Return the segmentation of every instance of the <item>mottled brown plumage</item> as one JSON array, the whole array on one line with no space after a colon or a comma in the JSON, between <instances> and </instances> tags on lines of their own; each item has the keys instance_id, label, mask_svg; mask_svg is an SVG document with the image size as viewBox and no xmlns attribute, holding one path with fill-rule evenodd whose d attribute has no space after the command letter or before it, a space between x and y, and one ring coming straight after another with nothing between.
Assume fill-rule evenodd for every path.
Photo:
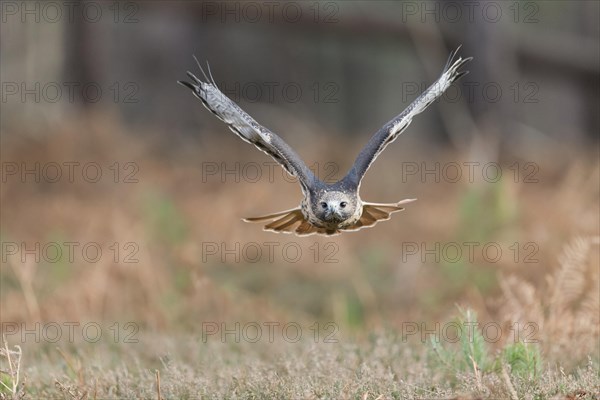
<instances>
[{"instance_id":1,"label":"mottled brown plumage","mask_svg":"<svg viewBox=\"0 0 600 400\"><path fill-rule=\"evenodd\" d=\"M392 213L403 210L402 205L416 200L409 199L387 204L362 202L359 195L360 184L367 170L383 149L404 131L414 116L422 112L448 89L452 83L469 71L460 71L458 69L473 58L453 60L460 47L451 54L440 78L433 84L401 113L376 132L359 154L346 176L336 183L328 184L318 180L293 149L278 136L258 123L218 89L212 76L208 77L198 64L207 82L202 81L189 71L188 75L194 82L178 81L182 85L191 89L194 95L200 99L206 108L228 125L230 129L243 140L254 145L277 161L286 171L298 179L304 195L300 207L260 217L246 218L247 222L270 222L263 227L267 230L305 235L315 234L333 235L345 230L351 231L375 225L379 221L389 219Z\"/></svg>"}]
</instances>

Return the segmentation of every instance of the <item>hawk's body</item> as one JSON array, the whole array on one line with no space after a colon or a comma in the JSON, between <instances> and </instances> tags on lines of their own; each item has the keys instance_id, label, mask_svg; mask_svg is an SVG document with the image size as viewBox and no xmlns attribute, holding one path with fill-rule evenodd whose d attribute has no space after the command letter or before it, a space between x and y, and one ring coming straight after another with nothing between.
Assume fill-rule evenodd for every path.
<instances>
[{"instance_id":1,"label":"hawk's body","mask_svg":"<svg viewBox=\"0 0 600 400\"><path fill-rule=\"evenodd\" d=\"M293 149L278 136L259 124L219 90L214 81L205 75L206 83L200 80L190 72L187 73L195 83L178 82L192 90L195 96L212 112L243 140L254 145L277 161L289 174L298 177L304 196L299 208L260 217L244 219L249 222L270 221L264 229L279 232L294 232L299 235L307 235L315 233L329 235L337 234L344 230L355 230L373 225L380 220L388 220L392 213L403 210L402 205L415 200L408 199L395 203L384 204L363 202L360 198L359 193L361 180L371 164L386 146L397 138L400 133L409 125L413 117L421 112L444 93L452 83L468 72L459 72L458 69L472 58L453 60L457 53L458 48L450 57L440 78L422 94L406 109L376 132L360 153L346 176L334 184L327 184L319 180L304 163Z\"/></svg>"}]
</instances>

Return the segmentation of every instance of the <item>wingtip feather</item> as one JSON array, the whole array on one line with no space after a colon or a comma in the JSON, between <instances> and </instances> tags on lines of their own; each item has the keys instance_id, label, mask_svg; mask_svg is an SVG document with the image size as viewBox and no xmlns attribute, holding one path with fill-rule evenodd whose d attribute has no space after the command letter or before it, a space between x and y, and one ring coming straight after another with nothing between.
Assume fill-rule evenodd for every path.
<instances>
[{"instance_id":1,"label":"wingtip feather","mask_svg":"<svg viewBox=\"0 0 600 400\"><path fill-rule=\"evenodd\" d=\"M415 198L411 199L406 199L402 200L395 204L397 205L397 206L406 204L411 203L418 200Z\"/></svg>"},{"instance_id":2,"label":"wingtip feather","mask_svg":"<svg viewBox=\"0 0 600 400\"><path fill-rule=\"evenodd\" d=\"M181 85L194 91L196 90L196 86L186 81L182 81L178 80L177 83Z\"/></svg>"},{"instance_id":3,"label":"wingtip feather","mask_svg":"<svg viewBox=\"0 0 600 400\"><path fill-rule=\"evenodd\" d=\"M193 72L187 71L186 73L195 83L200 84L203 82L192 73Z\"/></svg>"}]
</instances>

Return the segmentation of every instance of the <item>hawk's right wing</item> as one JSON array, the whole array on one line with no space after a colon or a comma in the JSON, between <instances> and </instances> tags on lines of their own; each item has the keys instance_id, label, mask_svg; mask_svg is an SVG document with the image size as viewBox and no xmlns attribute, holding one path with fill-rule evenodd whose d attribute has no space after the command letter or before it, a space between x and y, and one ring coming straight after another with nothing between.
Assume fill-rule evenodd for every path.
<instances>
[{"instance_id":1,"label":"hawk's right wing","mask_svg":"<svg viewBox=\"0 0 600 400\"><path fill-rule=\"evenodd\" d=\"M259 149L269 155L283 167L290 174L297 177L305 194L314 180L314 175L297 154L286 142L277 135L259 124L236 104L221 92L214 81L208 78L198 63L201 70L207 82L202 81L188 70L187 74L194 82L177 81L182 85L192 90L193 94L202 101L204 106L221 120L228 125L231 130L243 140L254 145Z\"/></svg>"},{"instance_id":2,"label":"hawk's right wing","mask_svg":"<svg viewBox=\"0 0 600 400\"><path fill-rule=\"evenodd\" d=\"M448 89L452 83L469 71L458 71L460 67L472 59L472 57L464 59L460 57L454 62L454 59L460 47L451 53L445 67L443 72L436 82L435 82L400 114L385 125L373 135L367 144L361 151L345 179L358 187L364 175L372 163L388 144L394 141L408 126L411 122L414 116L422 112Z\"/></svg>"}]
</instances>

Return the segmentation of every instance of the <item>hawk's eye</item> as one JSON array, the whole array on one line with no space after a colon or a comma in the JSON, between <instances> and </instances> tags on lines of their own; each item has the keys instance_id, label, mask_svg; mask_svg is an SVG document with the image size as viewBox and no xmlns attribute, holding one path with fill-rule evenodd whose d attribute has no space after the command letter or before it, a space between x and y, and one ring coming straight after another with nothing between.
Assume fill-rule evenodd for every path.
<instances>
[{"instance_id":1,"label":"hawk's eye","mask_svg":"<svg viewBox=\"0 0 600 400\"><path fill-rule=\"evenodd\" d=\"M340 205L341 208L345 208L347 204L347 202L341 202Z\"/></svg>"},{"instance_id":2,"label":"hawk's eye","mask_svg":"<svg viewBox=\"0 0 600 400\"><path fill-rule=\"evenodd\" d=\"M325 202L321 202L320 204L323 209L326 209L327 207L327 203Z\"/></svg>"}]
</instances>

